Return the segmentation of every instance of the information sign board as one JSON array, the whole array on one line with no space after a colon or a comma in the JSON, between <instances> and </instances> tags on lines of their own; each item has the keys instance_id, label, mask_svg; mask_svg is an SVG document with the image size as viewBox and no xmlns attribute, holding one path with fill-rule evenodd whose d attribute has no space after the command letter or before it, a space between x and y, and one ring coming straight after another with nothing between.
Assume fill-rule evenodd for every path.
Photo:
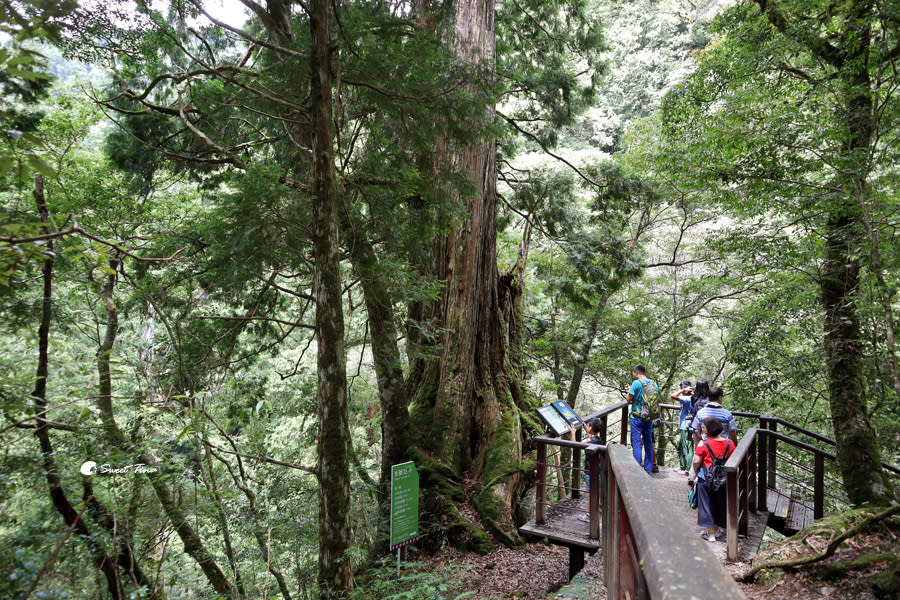
<instances>
[{"instance_id":1,"label":"information sign board","mask_svg":"<svg viewBox=\"0 0 900 600\"><path fill-rule=\"evenodd\" d=\"M419 499L419 477L414 463L412 461L391 466L391 504L390 527L390 547L391 551L406 545L418 539Z\"/></svg>"},{"instance_id":2,"label":"information sign board","mask_svg":"<svg viewBox=\"0 0 900 600\"><path fill-rule=\"evenodd\" d=\"M552 403L566 421L578 429L583 424L581 419L565 401L560 400Z\"/></svg>"},{"instance_id":3,"label":"information sign board","mask_svg":"<svg viewBox=\"0 0 900 600\"><path fill-rule=\"evenodd\" d=\"M537 411L542 420L546 423L554 435L559 436L568 432L569 430L568 424L554 407L549 404L538 408Z\"/></svg>"}]
</instances>

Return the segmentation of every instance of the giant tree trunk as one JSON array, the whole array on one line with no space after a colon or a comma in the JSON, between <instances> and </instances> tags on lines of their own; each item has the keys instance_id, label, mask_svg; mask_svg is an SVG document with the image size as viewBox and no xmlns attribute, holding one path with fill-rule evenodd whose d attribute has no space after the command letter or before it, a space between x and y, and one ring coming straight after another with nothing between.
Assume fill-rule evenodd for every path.
<instances>
[{"instance_id":1,"label":"giant tree trunk","mask_svg":"<svg viewBox=\"0 0 900 600\"><path fill-rule=\"evenodd\" d=\"M371 336L372 353L378 388L382 419L381 430L381 468L378 491L378 501L382 516L379 520L379 530L376 536L375 551L382 554L385 550L389 535L389 519L391 466L407 460L407 450L411 439L407 389L403 372L398 332L394 320L392 299L386 280L389 275L386 269L380 265L374 248L366 233L352 223L346 213L342 213L342 225L349 243L349 255L362 287Z\"/></svg>"},{"instance_id":2,"label":"giant tree trunk","mask_svg":"<svg viewBox=\"0 0 900 600\"><path fill-rule=\"evenodd\" d=\"M453 494L464 480L475 481L471 498L485 526L509 544L518 542L513 513L522 487L522 433L518 403L521 398L514 369L507 364L508 327L516 327L512 300L518 292L513 280L506 278L502 290L496 262L496 149L493 140L484 138L463 147L450 139L439 140L434 157L435 170L469 174L471 191L445 190L466 216L454 222L448 234L436 243L432 258L438 277L446 283L440 299L431 313L441 335L435 350L440 358L424 359L413 370L418 380L414 394L413 421L420 430L427 455L441 463L435 470L441 474L443 494ZM488 79L494 75L494 0L458 0L445 38L458 60ZM433 489L425 495L433 502L428 508L447 520L443 527L464 537L474 529L457 511L457 500L443 503ZM491 542L481 536L475 548L486 552ZM493 107L486 104L484 119L493 119ZM509 304L511 319L503 317Z\"/></svg>"},{"instance_id":3,"label":"giant tree trunk","mask_svg":"<svg viewBox=\"0 0 900 600\"><path fill-rule=\"evenodd\" d=\"M346 392L346 364L339 245L339 201L333 149L334 137L330 39L329 32L329 3L325 0L311 0L309 7L309 19L312 43L311 56L311 111L314 163L314 222L313 226L315 266L314 289L316 301L317 371L318 376L317 395L319 503L318 535L319 541L318 580L321 598L342 597L350 590L351 568L346 552L350 545L349 519L350 505L349 407Z\"/></svg>"}]
</instances>

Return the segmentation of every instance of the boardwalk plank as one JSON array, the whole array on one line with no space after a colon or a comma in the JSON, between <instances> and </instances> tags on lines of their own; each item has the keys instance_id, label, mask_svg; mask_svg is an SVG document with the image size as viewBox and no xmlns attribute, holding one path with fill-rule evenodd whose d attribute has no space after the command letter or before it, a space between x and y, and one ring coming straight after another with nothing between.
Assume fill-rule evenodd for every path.
<instances>
[{"instance_id":1,"label":"boardwalk plank","mask_svg":"<svg viewBox=\"0 0 900 600\"><path fill-rule=\"evenodd\" d=\"M578 546L590 551L600 549L601 539L591 540L589 536L589 524L578 519L579 515L586 513L588 509L587 498L583 496L579 499L575 500L570 497L547 507L546 523L538 525L533 518L519 529L522 534L548 539L559 544L569 546Z\"/></svg>"},{"instance_id":2,"label":"boardwalk plank","mask_svg":"<svg viewBox=\"0 0 900 600\"><path fill-rule=\"evenodd\" d=\"M786 521L786 525L789 529L797 531L804 529L814 521L814 514L813 507L805 502L795 500L791 502Z\"/></svg>"},{"instance_id":3,"label":"boardwalk plank","mask_svg":"<svg viewBox=\"0 0 900 600\"><path fill-rule=\"evenodd\" d=\"M790 508L791 498L791 489L782 490L769 488L767 491L767 505L772 508L771 514L773 518L778 519L783 521L787 519Z\"/></svg>"}]
</instances>

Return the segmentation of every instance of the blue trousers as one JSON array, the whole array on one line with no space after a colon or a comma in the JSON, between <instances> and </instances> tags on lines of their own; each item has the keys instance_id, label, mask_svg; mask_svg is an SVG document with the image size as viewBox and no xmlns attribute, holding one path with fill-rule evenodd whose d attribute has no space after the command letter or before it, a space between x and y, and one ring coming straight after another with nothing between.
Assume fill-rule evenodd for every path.
<instances>
[{"instance_id":1,"label":"blue trousers","mask_svg":"<svg viewBox=\"0 0 900 600\"><path fill-rule=\"evenodd\" d=\"M633 417L631 417L630 422L631 438L633 455L640 466L641 464L647 473L652 473L653 461L653 453L652 422Z\"/></svg>"}]
</instances>

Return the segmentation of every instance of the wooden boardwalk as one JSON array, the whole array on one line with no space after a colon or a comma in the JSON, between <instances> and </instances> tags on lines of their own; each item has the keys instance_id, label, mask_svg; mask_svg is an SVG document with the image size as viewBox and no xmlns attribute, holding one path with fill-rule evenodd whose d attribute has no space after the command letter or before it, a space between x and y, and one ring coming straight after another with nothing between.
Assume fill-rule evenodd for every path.
<instances>
[{"instance_id":1,"label":"wooden boardwalk","mask_svg":"<svg viewBox=\"0 0 900 600\"><path fill-rule=\"evenodd\" d=\"M657 486L661 498L665 498L676 507L678 513L685 521L698 535L702 529L697 524L697 511L691 508L688 502L689 487L687 483L687 477L678 471L667 467L660 467L660 472L651 476L653 484ZM768 512L760 512L755 514L751 513L748 520L748 535L738 537L738 562L747 562L758 552L769 516ZM714 553L724 562L725 558L725 539L721 541L712 543Z\"/></svg>"},{"instance_id":2,"label":"wooden boardwalk","mask_svg":"<svg viewBox=\"0 0 900 600\"><path fill-rule=\"evenodd\" d=\"M595 555L587 563L583 571L577 575L556 594L555 598L577 600L599 600L605 598L605 584L602 578L602 553L596 551L600 548L601 540L591 540L588 536L588 523L579 520L577 516L587 511L587 499L583 497L577 501L568 498L547 508L547 523L539 526L532 520L519 529L523 534L547 539L551 542L571 547L576 545ZM659 472L648 477L647 484L654 487L659 501L670 503L688 527L699 535L701 528L697 526L697 511L691 508L687 501L689 489L685 475L671 468L661 467ZM760 512L749 516L748 535L738 537L739 562L749 562L758 551L770 513ZM726 561L726 545L724 540L708 544L711 550L722 562Z\"/></svg>"},{"instance_id":3,"label":"wooden boardwalk","mask_svg":"<svg viewBox=\"0 0 900 600\"><path fill-rule=\"evenodd\" d=\"M814 521L814 510L812 504L793 497L790 489L781 490L768 488L767 493L767 505L771 511L771 520L770 525L775 526L786 534L804 529Z\"/></svg>"},{"instance_id":4,"label":"wooden boardwalk","mask_svg":"<svg viewBox=\"0 0 900 600\"><path fill-rule=\"evenodd\" d=\"M602 544L600 539L591 540L589 536L589 523L579 520L580 515L587 514L588 508L588 499L583 492L578 500L568 497L552 505L548 506L545 524L539 525L533 519L520 528L520 533L539 538L545 538L555 543L568 546L579 546L590 552L598 550Z\"/></svg>"},{"instance_id":5,"label":"wooden boardwalk","mask_svg":"<svg viewBox=\"0 0 900 600\"><path fill-rule=\"evenodd\" d=\"M578 501L568 497L548 507L546 522L539 526L533 519L519 529L522 534L547 539L551 542L567 546L578 546L591 553L600 548L601 539L593 540L589 538L588 523L579 520L578 516L587 512L587 499L583 493ZM683 517L686 523L699 533L702 529L697 526L697 511L691 508L687 501L689 489L686 476L671 468L662 467L659 472L648 477L648 485L655 487L661 501L666 501L676 508L679 515ZM769 515L765 511L749 516L748 535L739 537L739 560L743 562L755 555L759 548ZM725 541L714 543L724 549Z\"/></svg>"}]
</instances>

